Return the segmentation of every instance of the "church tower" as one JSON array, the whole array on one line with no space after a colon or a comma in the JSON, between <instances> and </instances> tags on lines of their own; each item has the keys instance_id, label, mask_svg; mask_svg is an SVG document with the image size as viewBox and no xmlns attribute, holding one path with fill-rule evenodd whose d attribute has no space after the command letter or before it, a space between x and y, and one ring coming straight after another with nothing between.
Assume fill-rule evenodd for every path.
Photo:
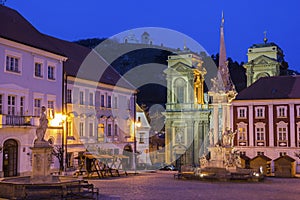
<instances>
[{"instance_id":1,"label":"church tower","mask_svg":"<svg viewBox=\"0 0 300 200\"><path fill-rule=\"evenodd\" d=\"M284 60L284 55L282 50L279 46L272 42L268 44L268 40L266 36L266 32L264 32L265 36L264 37L264 43L252 45L248 50L248 61L245 65L244 63L244 68L246 68L247 83L247 87L249 86L257 80L262 77L267 77L274 76L285 75L288 67L287 63Z\"/></svg>"},{"instance_id":2,"label":"church tower","mask_svg":"<svg viewBox=\"0 0 300 200\"><path fill-rule=\"evenodd\" d=\"M200 56L191 52L185 47L184 50L174 55L170 55L168 58L168 68L163 72L166 74L167 84L167 97L166 110L164 114L166 118L165 123L165 132L166 130L165 139L165 157L166 163L176 163L178 168L181 164L197 164L199 159L199 154L203 149L204 137L209 128L209 113L207 100L205 104L204 89L204 80L206 72L205 68L202 65L203 62Z\"/></svg>"}]
</instances>

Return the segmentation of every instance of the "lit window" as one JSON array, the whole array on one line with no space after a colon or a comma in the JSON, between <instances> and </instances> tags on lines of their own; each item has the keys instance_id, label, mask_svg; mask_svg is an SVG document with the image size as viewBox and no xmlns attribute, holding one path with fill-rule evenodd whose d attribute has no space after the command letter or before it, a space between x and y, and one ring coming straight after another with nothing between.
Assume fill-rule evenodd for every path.
<instances>
[{"instance_id":1,"label":"lit window","mask_svg":"<svg viewBox=\"0 0 300 200\"><path fill-rule=\"evenodd\" d=\"M43 77L42 72L42 64L40 63L35 63L35 67L34 72L35 77L41 77L39 78Z\"/></svg>"},{"instance_id":2,"label":"lit window","mask_svg":"<svg viewBox=\"0 0 300 200\"><path fill-rule=\"evenodd\" d=\"M54 117L54 101L48 101L48 108L47 112L48 114L48 118L53 119Z\"/></svg>"},{"instance_id":3,"label":"lit window","mask_svg":"<svg viewBox=\"0 0 300 200\"><path fill-rule=\"evenodd\" d=\"M73 134L72 127L72 123L73 122L69 121L67 123L67 136L72 136L73 135L72 132Z\"/></svg>"},{"instance_id":4,"label":"lit window","mask_svg":"<svg viewBox=\"0 0 300 200\"><path fill-rule=\"evenodd\" d=\"M55 67L54 66L50 66L49 64L48 69L48 79L53 80L55 80Z\"/></svg>"},{"instance_id":5,"label":"lit window","mask_svg":"<svg viewBox=\"0 0 300 200\"><path fill-rule=\"evenodd\" d=\"M11 115L15 115L16 106L15 102L16 104L15 100L15 96L9 95L8 98L8 113L6 114Z\"/></svg>"},{"instance_id":6,"label":"lit window","mask_svg":"<svg viewBox=\"0 0 300 200\"><path fill-rule=\"evenodd\" d=\"M277 106L277 117L282 118L283 118L287 117L287 106Z\"/></svg>"},{"instance_id":7,"label":"lit window","mask_svg":"<svg viewBox=\"0 0 300 200\"><path fill-rule=\"evenodd\" d=\"M98 123L98 141L103 141L104 135L104 124L100 123L99 125Z\"/></svg>"},{"instance_id":8,"label":"lit window","mask_svg":"<svg viewBox=\"0 0 300 200\"><path fill-rule=\"evenodd\" d=\"M237 108L238 119L239 118L246 118L247 114L247 109L244 107L241 107Z\"/></svg>"},{"instance_id":9,"label":"lit window","mask_svg":"<svg viewBox=\"0 0 300 200\"><path fill-rule=\"evenodd\" d=\"M6 71L14 72L19 73L20 73L19 62L20 64L20 58L8 55L6 57Z\"/></svg>"},{"instance_id":10,"label":"lit window","mask_svg":"<svg viewBox=\"0 0 300 200\"><path fill-rule=\"evenodd\" d=\"M255 107L255 117L258 118L264 118L265 116L265 107Z\"/></svg>"}]
</instances>

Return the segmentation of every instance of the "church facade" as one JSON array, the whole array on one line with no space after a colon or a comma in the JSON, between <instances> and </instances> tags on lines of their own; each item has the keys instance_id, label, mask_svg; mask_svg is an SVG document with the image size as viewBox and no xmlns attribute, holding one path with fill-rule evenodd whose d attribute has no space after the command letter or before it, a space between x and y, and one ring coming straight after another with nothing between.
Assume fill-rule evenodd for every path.
<instances>
[{"instance_id":1,"label":"church facade","mask_svg":"<svg viewBox=\"0 0 300 200\"><path fill-rule=\"evenodd\" d=\"M204 78L206 71L202 65L202 61L200 57L190 52L186 51L175 55L168 56L168 68L164 71L166 75L168 91L167 98L166 110L164 114L166 118L165 123L165 144L166 142L165 151L165 155L166 163L174 163L177 161L176 166L180 165L195 164L199 162L199 157L204 150L205 142L205 137L209 130L209 121L210 111L207 102L204 102Z\"/></svg>"}]
</instances>

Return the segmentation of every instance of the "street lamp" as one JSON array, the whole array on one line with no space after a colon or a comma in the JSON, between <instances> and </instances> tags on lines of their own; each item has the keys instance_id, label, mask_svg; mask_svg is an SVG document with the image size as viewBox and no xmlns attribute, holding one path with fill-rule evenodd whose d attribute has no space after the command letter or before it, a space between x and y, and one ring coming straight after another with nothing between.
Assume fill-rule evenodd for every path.
<instances>
[{"instance_id":1,"label":"street lamp","mask_svg":"<svg viewBox=\"0 0 300 200\"><path fill-rule=\"evenodd\" d=\"M141 121L139 116L137 121L135 118L134 124L134 128L133 126L134 132L134 146L133 157L133 161L134 159L133 166L136 174L136 166L137 162L136 164L137 158L136 159L137 153L137 146L136 142L137 144L136 138L136 134L137 128L141 127Z\"/></svg>"}]
</instances>

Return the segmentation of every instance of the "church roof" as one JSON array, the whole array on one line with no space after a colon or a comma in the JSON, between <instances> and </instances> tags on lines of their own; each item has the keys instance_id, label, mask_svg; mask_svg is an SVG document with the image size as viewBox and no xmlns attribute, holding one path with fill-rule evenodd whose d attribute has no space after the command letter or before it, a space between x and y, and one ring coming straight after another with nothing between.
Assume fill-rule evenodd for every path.
<instances>
[{"instance_id":1,"label":"church roof","mask_svg":"<svg viewBox=\"0 0 300 200\"><path fill-rule=\"evenodd\" d=\"M254 44L249 48L259 48L268 47L275 46L279 48L280 48L278 45L273 42L268 42L270 43L264 43Z\"/></svg>"},{"instance_id":2,"label":"church roof","mask_svg":"<svg viewBox=\"0 0 300 200\"><path fill-rule=\"evenodd\" d=\"M259 79L247 88L243 90L236 96L235 100L248 100L271 99L287 99L300 98L300 76L277 76L273 77L263 77Z\"/></svg>"}]
</instances>

